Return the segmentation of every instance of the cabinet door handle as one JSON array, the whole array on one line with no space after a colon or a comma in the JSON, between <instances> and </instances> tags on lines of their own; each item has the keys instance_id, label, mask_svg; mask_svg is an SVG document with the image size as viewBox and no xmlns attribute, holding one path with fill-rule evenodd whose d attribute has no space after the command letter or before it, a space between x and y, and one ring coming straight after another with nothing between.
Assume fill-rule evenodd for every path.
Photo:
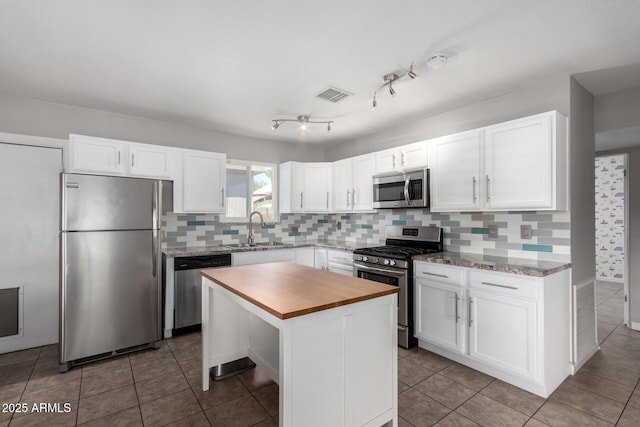
<instances>
[{"instance_id":1,"label":"cabinet door handle","mask_svg":"<svg viewBox=\"0 0 640 427\"><path fill-rule=\"evenodd\" d=\"M131 166L134 167L135 167L135 155L133 152L131 155Z\"/></svg>"},{"instance_id":2,"label":"cabinet door handle","mask_svg":"<svg viewBox=\"0 0 640 427\"><path fill-rule=\"evenodd\" d=\"M459 298L457 292L453 295L455 295L454 301L455 317L456 324L457 324L459 320L458 305Z\"/></svg>"},{"instance_id":3,"label":"cabinet door handle","mask_svg":"<svg viewBox=\"0 0 640 427\"><path fill-rule=\"evenodd\" d=\"M221 191L222 196L221 201L221 205L224 209L225 203L224 205L225 201L225 195L224 188L222 188Z\"/></svg>"},{"instance_id":4,"label":"cabinet door handle","mask_svg":"<svg viewBox=\"0 0 640 427\"><path fill-rule=\"evenodd\" d=\"M404 166L405 162L405 152L401 152L401 166Z\"/></svg>"},{"instance_id":5,"label":"cabinet door handle","mask_svg":"<svg viewBox=\"0 0 640 427\"><path fill-rule=\"evenodd\" d=\"M119 149L117 152L117 165L119 166L121 163L121 152Z\"/></svg>"},{"instance_id":6,"label":"cabinet door handle","mask_svg":"<svg viewBox=\"0 0 640 427\"><path fill-rule=\"evenodd\" d=\"M469 327L471 327L473 322L472 317L472 305L473 301L472 297L469 297L469 302L468 311L469 309L468 315L469 323Z\"/></svg>"},{"instance_id":7,"label":"cabinet door handle","mask_svg":"<svg viewBox=\"0 0 640 427\"><path fill-rule=\"evenodd\" d=\"M326 207L328 210L329 206L329 193L327 190L326 197Z\"/></svg>"},{"instance_id":8,"label":"cabinet door handle","mask_svg":"<svg viewBox=\"0 0 640 427\"><path fill-rule=\"evenodd\" d=\"M477 181L474 175L472 178L472 186L473 202L474 204L477 200L476 189L476 185Z\"/></svg>"},{"instance_id":9,"label":"cabinet door handle","mask_svg":"<svg viewBox=\"0 0 640 427\"><path fill-rule=\"evenodd\" d=\"M440 274L428 272L423 272L424 275L428 275L438 277L444 278L448 278L450 276L446 275Z\"/></svg>"},{"instance_id":10,"label":"cabinet door handle","mask_svg":"<svg viewBox=\"0 0 640 427\"><path fill-rule=\"evenodd\" d=\"M488 175L486 175L486 199L488 203L490 200L490 179Z\"/></svg>"},{"instance_id":11,"label":"cabinet door handle","mask_svg":"<svg viewBox=\"0 0 640 427\"><path fill-rule=\"evenodd\" d=\"M395 170L396 164L396 158L395 154L392 154L392 165Z\"/></svg>"},{"instance_id":12,"label":"cabinet door handle","mask_svg":"<svg viewBox=\"0 0 640 427\"><path fill-rule=\"evenodd\" d=\"M356 203L356 191L355 187L352 191L352 207L355 207Z\"/></svg>"},{"instance_id":13,"label":"cabinet door handle","mask_svg":"<svg viewBox=\"0 0 640 427\"><path fill-rule=\"evenodd\" d=\"M303 192L301 192L300 195L300 207L302 210L303 204Z\"/></svg>"},{"instance_id":14,"label":"cabinet door handle","mask_svg":"<svg viewBox=\"0 0 640 427\"><path fill-rule=\"evenodd\" d=\"M490 286L508 289L515 290L519 289L518 288L513 286L497 284L496 283L486 282L482 281L481 284Z\"/></svg>"},{"instance_id":15,"label":"cabinet door handle","mask_svg":"<svg viewBox=\"0 0 640 427\"><path fill-rule=\"evenodd\" d=\"M347 204L346 204L348 208L350 205L350 191L351 190L347 189Z\"/></svg>"}]
</instances>

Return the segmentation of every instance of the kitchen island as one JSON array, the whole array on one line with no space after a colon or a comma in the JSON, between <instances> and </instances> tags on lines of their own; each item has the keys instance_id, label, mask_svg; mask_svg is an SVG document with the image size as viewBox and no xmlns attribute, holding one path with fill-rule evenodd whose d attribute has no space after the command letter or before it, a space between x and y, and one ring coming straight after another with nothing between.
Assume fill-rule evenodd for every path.
<instances>
[{"instance_id":1,"label":"kitchen island","mask_svg":"<svg viewBox=\"0 0 640 427\"><path fill-rule=\"evenodd\" d=\"M290 263L283 262L203 270L202 305L203 367L202 373L203 391L208 390L210 368L248 356L279 385L279 408L280 426L380 426L390 421L397 425L397 288L379 283Z\"/></svg>"}]
</instances>

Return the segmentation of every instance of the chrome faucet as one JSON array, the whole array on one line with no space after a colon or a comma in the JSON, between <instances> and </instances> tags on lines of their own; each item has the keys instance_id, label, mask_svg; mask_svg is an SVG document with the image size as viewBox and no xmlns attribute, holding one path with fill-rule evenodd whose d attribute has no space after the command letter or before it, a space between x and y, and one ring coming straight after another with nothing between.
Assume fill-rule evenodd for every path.
<instances>
[{"instance_id":1,"label":"chrome faucet","mask_svg":"<svg viewBox=\"0 0 640 427\"><path fill-rule=\"evenodd\" d=\"M248 241L248 245L252 246L254 243L253 227L252 218L254 214L257 214L260 218L261 224L264 228L265 224L262 214L258 211L253 211L249 216L249 224Z\"/></svg>"}]
</instances>

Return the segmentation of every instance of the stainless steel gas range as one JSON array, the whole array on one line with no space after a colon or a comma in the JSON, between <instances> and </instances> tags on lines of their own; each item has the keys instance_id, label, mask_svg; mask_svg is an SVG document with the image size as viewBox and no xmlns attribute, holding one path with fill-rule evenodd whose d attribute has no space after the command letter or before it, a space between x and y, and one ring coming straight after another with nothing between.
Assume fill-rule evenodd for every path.
<instances>
[{"instance_id":1,"label":"stainless steel gas range","mask_svg":"<svg viewBox=\"0 0 640 427\"><path fill-rule=\"evenodd\" d=\"M442 228L433 226L386 226L386 245L382 246L356 249L353 256L354 262L354 276L399 287L398 304L398 345L405 348L417 345L417 340L414 336L413 281L413 267L412 256L443 251L443 233Z\"/></svg>"}]
</instances>

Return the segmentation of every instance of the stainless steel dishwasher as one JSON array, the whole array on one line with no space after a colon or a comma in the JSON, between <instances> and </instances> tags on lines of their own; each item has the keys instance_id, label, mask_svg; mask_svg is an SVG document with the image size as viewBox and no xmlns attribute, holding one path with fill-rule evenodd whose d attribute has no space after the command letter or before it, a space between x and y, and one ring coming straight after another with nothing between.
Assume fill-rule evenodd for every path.
<instances>
[{"instance_id":1,"label":"stainless steel dishwasher","mask_svg":"<svg viewBox=\"0 0 640 427\"><path fill-rule=\"evenodd\" d=\"M201 285L202 281L200 273L201 269L213 268L227 266L231 266L231 254L227 254L207 255L175 258L174 273L174 330L201 325Z\"/></svg>"}]
</instances>

